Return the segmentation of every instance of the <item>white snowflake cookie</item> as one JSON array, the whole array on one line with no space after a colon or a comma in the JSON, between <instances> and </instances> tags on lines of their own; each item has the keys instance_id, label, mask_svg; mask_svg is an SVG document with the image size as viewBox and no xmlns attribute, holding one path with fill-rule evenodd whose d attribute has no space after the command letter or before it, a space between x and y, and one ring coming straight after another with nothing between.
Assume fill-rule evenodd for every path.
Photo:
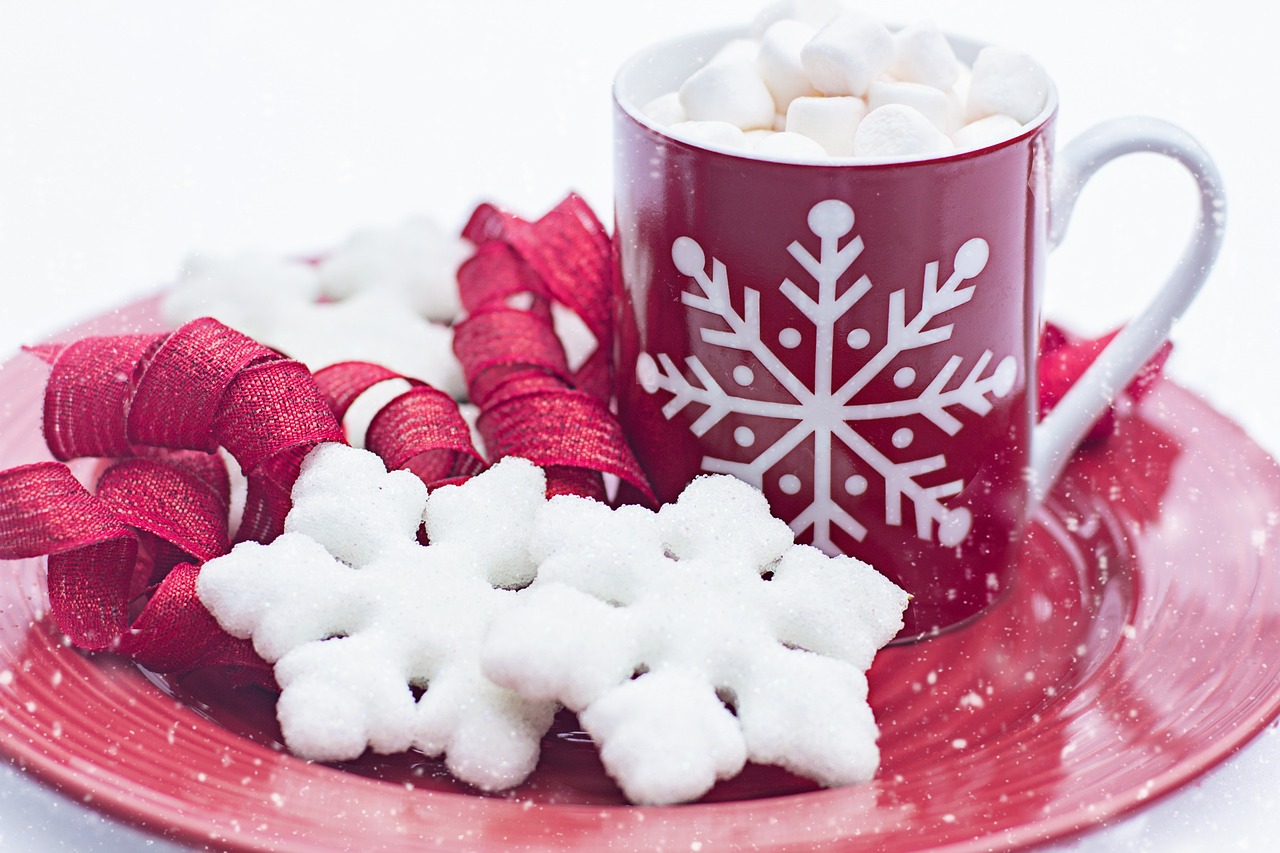
<instances>
[{"instance_id":1,"label":"white snowflake cookie","mask_svg":"<svg viewBox=\"0 0 1280 853\"><path fill-rule=\"evenodd\" d=\"M536 765L541 737L550 725L556 706L551 700L528 700L487 680L480 672L479 649L490 622L516 602L515 588L527 585L534 572L525 547L537 509L546 502L543 471L521 459L506 459L462 486L444 486L428 495L423 483L407 471L387 472L378 457L358 449L328 443L309 453L295 487L284 534L268 545L243 543L203 567L196 588L201 600L229 634L251 638L258 653L272 664L281 689L276 712L288 747L301 757L324 761L352 760L367 749L389 754L415 748L430 756L442 755L453 775L484 790L499 790L520 783ZM420 545L416 534L424 521L431 545Z\"/></svg>"},{"instance_id":2,"label":"white snowflake cookie","mask_svg":"<svg viewBox=\"0 0 1280 853\"><path fill-rule=\"evenodd\" d=\"M634 506L613 510L594 501L566 496L553 498L539 516L530 545L539 573L518 604L494 622L483 650L483 671L490 679L533 701L557 700L574 711L597 744L606 769L634 804L667 804L695 799L751 761L780 766L829 786L869 780L878 766L877 729L867 698L866 672L876 652L900 630L908 595L865 564L848 557L830 558L810 546L795 545L787 525L772 516L761 493L731 476L699 477L672 503L655 514Z\"/></svg>"}]
</instances>

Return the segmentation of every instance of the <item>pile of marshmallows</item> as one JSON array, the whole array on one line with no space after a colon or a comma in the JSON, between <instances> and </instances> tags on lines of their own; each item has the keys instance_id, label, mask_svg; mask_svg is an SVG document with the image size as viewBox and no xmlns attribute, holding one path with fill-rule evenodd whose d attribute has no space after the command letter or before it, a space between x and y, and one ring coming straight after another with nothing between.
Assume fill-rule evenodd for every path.
<instances>
[{"instance_id":1,"label":"pile of marshmallows","mask_svg":"<svg viewBox=\"0 0 1280 853\"><path fill-rule=\"evenodd\" d=\"M919 21L895 32L867 13L845 9L821 24L788 15L795 4L780 4L761 13L753 29L759 35L732 40L677 90L658 97L643 108L644 117L671 135L698 145L774 160L820 161L849 158L887 160L937 156L1013 138L1045 108L1050 93L1050 79L1039 63L1025 53L996 46L982 48L971 69L959 61L942 31L932 21Z\"/></svg>"}]
</instances>

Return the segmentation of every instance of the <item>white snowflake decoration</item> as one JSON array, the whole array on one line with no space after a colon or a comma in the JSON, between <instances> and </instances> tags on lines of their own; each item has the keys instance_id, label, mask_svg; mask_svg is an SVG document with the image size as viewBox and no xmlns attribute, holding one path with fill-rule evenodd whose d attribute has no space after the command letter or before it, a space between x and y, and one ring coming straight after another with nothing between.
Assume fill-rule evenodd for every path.
<instances>
[{"instance_id":1,"label":"white snowflake decoration","mask_svg":"<svg viewBox=\"0 0 1280 853\"><path fill-rule=\"evenodd\" d=\"M288 321L279 323L261 340L305 364L313 371L341 361L368 361L423 381L457 399L465 397L466 383L452 348L453 333L449 327L428 321L409 310L403 302L390 293L371 291L357 294L342 301L297 305Z\"/></svg>"},{"instance_id":2,"label":"white snowflake decoration","mask_svg":"<svg viewBox=\"0 0 1280 853\"><path fill-rule=\"evenodd\" d=\"M283 258L261 251L250 251L224 257L200 253L193 254L185 259L177 280L161 299L160 308L165 318L175 326L203 316L210 316L250 337L262 340L281 324L286 323L299 305L311 304L321 296L321 285L312 264Z\"/></svg>"},{"instance_id":3,"label":"white snowflake decoration","mask_svg":"<svg viewBox=\"0 0 1280 853\"><path fill-rule=\"evenodd\" d=\"M482 789L499 790L520 783L535 766L541 739L554 717L555 702L525 699L488 681L480 672L479 648L490 623L515 604L517 591L534 577L526 545L537 510L546 503L543 471L522 459L506 459L463 485L438 488L429 497L421 481L406 471L387 472L376 455L341 445L322 445L308 455L296 485L284 533L268 545L244 543L202 567L196 589L202 601L229 634L252 638L256 650L274 669L282 691L276 710L287 745L302 757L325 761L353 760L368 748L384 754L416 748L428 755L443 755L453 775ZM420 545L415 535L424 521L431 545Z\"/></svg>"},{"instance_id":4,"label":"white snowflake decoration","mask_svg":"<svg viewBox=\"0 0 1280 853\"><path fill-rule=\"evenodd\" d=\"M598 746L604 765L633 803L660 804L697 799L719 779L735 776L747 760L779 765L829 786L870 779L878 765L877 728L867 701L866 671L876 651L900 630L907 594L865 564L848 557L829 558L813 547L795 545L789 527L772 516L761 493L730 476L698 477L675 502L655 513L629 505L616 510L583 498L555 497L542 510L530 545L539 573L516 606L493 623L482 657L486 676L532 700L558 700L575 712Z\"/></svg>"},{"instance_id":5,"label":"white snowflake decoration","mask_svg":"<svg viewBox=\"0 0 1280 853\"><path fill-rule=\"evenodd\" d=\"M940 284L939 262L925 264L922 305L909 317L904 289L890 294L884 345L855 373L837 387L832 374L837 343L835 327L874 285L866 274L841 289L842 279L863 250L863 240L856 235L839 245L853 229L854 215L850 205L832 198L813 206L807 224L821 244L816 256L797 239L787 250L816 283L816 294L785 279L778 289L814 326L816 353L811 377L797 376L761 336L760 291L745 287L741 314L731 303L726 265L713 258L709 271L703 247L686 235L672 245L672 258L678 270L696 283L700 291L682 293L683 304L722 321L725 328L701 327L701 340L710 345L746 353L786 390L789 400L765 401L726 390L726 378L743 387L753 384L754 371L740 364L730 377L717 377L695 356L686 359L687 374L667 354L640 353L636 366L638 380L647 392L672 394L662 411L669 420L692 403L706 407L689 428L701 437L728 416L757 416L789 424L783 436L757 451L754 431L739 425L733 435L745 458L702 458L703 471L731 474L762 489L766 474L800 444L812 438L812 500L789 524L797 534L811 527L813 544L830 554L839 552L832 536L835 528L861 542L867 529L845 506L839 491L855 498L867 491L867 477L856 473L841 484L832 482L832 460L837 442L885 482L884 521L895 526L903 524L904 501L912 505L918 538L954 547L968 536L973 518L967 508L948 508L943 501L960 493L965 485L961 478L926 487L917 479L948 468L945 454L895 460L913 443L913 431L904 425L893 433L894 450L876 446L865 437L857 424L921 416L951 437L964 426L948 409L959 405L980 416L993 410L989 397L1005 397L1013 387L1018 361L1008 354L988 373L994 353L986 349L957 385L953 383L965 359L954 354L922 390L911 396L905 390L916 382L915 369L904 365L894 372L894 387L905 389L900 398L886 402L863 402L858 395L875 379L890 369L898 356L911 350L940 345L951 337L952 325L933 321L971 300L975 285L961 286L984 270L990 250L983 238L968 239L955 254L951 274ZM794 472L778 474L777 487L786 494L798 494L803 484ZM859 350L869 345L870 333L858 327L847 335L847 345ZM787 349L798 346L802 332L789 327L781 332L778 344Z\"/></svg>"},{"instance_id":6,"label":"white snowflake decoration","mask_svg":"<svg viewBox=\"0 0 1280 853\"><path fill-rule=\"evenodd\" d=\"M207 315L307 365L313 371L340 361L369 361L426 382L460 400L466 396L466 383L452 348L452 331L449 325L461 312L455 271L474 247L461 237L447 234L430 219L417 216L396 227L359 230L317 264L287 259L257 251L227 256L191 255L176 282L163 296L159 309L167 322L176 325ZM367 423L359 422L354 430L361 434Z\"/></svg>"},{"instance_id":7,"label":"white snowflake decoration","mask_svg":"<svg viewBox=\"0 0 1280 853\"><path fill-rule=\"evenodd\" d=\"M325 294L337 300L346 299L360 292L380 291L397 298L422 317L441 323L449 323L456 319L462 309L455 278L457 269L475 249L470 242L441 228L437 222L426 216L415 216L397 226L362 229L351 234L345 242L321 260L318 266L319 279Z\"/></svg>"}]
</instances>

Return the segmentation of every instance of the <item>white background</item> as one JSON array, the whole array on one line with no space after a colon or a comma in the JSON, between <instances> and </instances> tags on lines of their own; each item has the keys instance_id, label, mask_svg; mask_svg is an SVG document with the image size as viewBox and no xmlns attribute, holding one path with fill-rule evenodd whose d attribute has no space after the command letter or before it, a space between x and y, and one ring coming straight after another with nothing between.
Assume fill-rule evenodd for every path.
<instances>
[{"instance_id":1,"label":"white background","mask_svg":"<svg viewBox=\"0 0 1280 853\"><path fill-rule=\"evenodd\" d=\"M411 2L0 2L0 354L164 285L191 251L304 253L329 247L358 227L394 224L422 212L455 229L480 200L535 217L574 189L610 220L610 79L620 60L650 41L695 29L748 20L757 4L712 0ZM1170 373L1242 423L1268 451L1280 451L1280 400L1273 366L1280 362L1280 239L1280 148L1275 41L1280 15L1272 4L1140 0L867 2L862 5L893 23L929 16L956 33L1024 49L1038 56L1058 82L1060 143L1101 119L1139 112L1183 125L1214 154L1226 182L1230 212L1223 254L1203 294L1177 329ZM1175 166L1137 155L1104 169L1082 196L1068 239L1050 261L1047 315L1082 332L1102 332L1136 312L1172 264L1192 223L1192 184ZM1279 827L1280 747L1270 733L1217 773L1105 832L1064 846L1081 850L1263 849ZM141 839L0 769L0 847L7 851L138 849Z\"/></svg>"}]
</instances>

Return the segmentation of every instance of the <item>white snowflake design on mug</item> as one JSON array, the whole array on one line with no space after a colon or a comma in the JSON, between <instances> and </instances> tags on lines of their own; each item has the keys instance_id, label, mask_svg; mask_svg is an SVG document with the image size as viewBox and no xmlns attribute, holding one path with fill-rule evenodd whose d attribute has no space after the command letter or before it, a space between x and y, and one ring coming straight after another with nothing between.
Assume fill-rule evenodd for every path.
<instances>
[{"instance_id":1,"label":"white snowflake design on mug","mask_svg":"<svg viewBox=\"0 0 1280 853\"><path fill-rule=\"evenodd\" d=\"M972 517L967 507L949 508L943 502L964 490L962 478L924 487L917 480L948 468L945 453L893 461L887 448L877 447L858 430L858 423L920 416L950 437L959 434L964 424L947 409L958 405L982 417L993 409L990 397L1002 398L1011 391L1019 371L1016 357L1007 354L989 371L996 353L985 349L958 384L953 383L965 359L954 354L917 394L907 391L918 382L915 368L900 365L893 373L893 385L904 393L892 401L862 402L859 393L890 368L901 353L942 344L951 338L952 324L934 324L940 316L967 303L973 296L976 278L986 266L990 250L986 240L975 236L961 245L953 258L951 274L939 285L940 263L932 260L924 265L923 295L918 312L908 318L905 289L889 294L885 342L853 375L837 387L832 378L837 345L835 327L875 285L866 273L841 290L840 283L864 249L860 235L839 243L854 230L854 210L842 200L829 199L812 206L806 222L820 245L816 256L797 239L786 248L816 284L816 294L785 278L777 288L813 325L815 356L811 378L797 376L762 337L759 290L745 287L741 314L731 303L727 267L713 256L709 271L704 248L692 237L681 236L670 249L676 268L699 288L681 293L684 305L723 321L725 328L699 327L703 343L746 353L785 389L791 400L764 401L727 390L729 383L745 389L756 380L751 366L738 364L728 377L714 375L696 355L687 358L684 371L665 353L639 353L635 373L645 392L672 394L662 411L668 420L692 403L706 408L688 427L699 437L731 415L754 416L791 423L781 437L762 446L749 426L735 426L734 441L742 450L741 458L702 457L704 472L731 474L762 489L772 471L779 491L798 495L805 481L796 471L773 471L790 452L812 436L811 501L789 524L797 534L812 527L814 545L829 553L839 552L831 537L835 527L861 542L868 530L842 502L839 492L854 499L868 491L867 473L884 480L884 521L893 527L903 524L903 500L913 505L917 537L949 547L961 544L971 531ZM836 485L832 475L833 444L839 442L862 463L862 470ZM915 439L913 429L903 425L892 433L893 456L907 450ZM793 350L802 340L802 331L789 326L778 334L777 346ZM865 328L854 328L843 342L854 350L866 348L872 337Z\"/></svg>"}]
</instances>

